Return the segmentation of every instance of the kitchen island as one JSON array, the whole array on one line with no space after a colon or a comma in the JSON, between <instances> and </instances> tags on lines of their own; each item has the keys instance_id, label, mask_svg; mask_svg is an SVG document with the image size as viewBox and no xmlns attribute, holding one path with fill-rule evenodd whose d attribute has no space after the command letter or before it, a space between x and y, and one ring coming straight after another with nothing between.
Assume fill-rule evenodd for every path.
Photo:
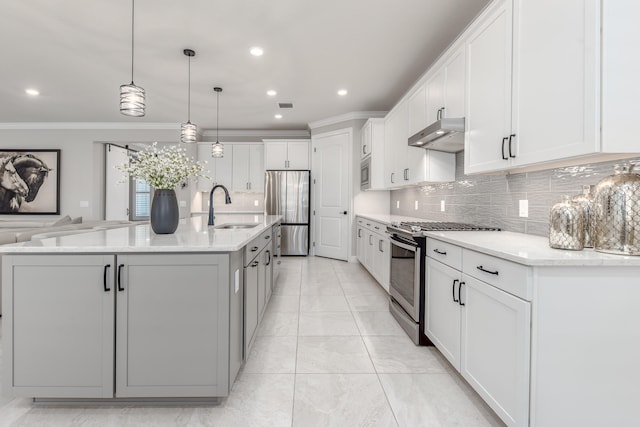
<instances>
[{"instance_id":1,"label":"kitchen island","mask_svg":"<svg viewBox=\"0 0 640 427\"><path fill-rule=\"evenodd\" d=\"M272 285L267 279L271 261L272 227L279 223L281 216L247 215L217 215L215 228L207 226L206 216L183 220L174 234L156 235L147 224L39 240L0 247L2 258L3 324L3 394L15 397L118 400L123 399L208 399L227 395L247 352L249 343L243 337L255 334ZM250 282L245 282L243 270L248 257L256 267Z\"/></svg>"}]
</instances>

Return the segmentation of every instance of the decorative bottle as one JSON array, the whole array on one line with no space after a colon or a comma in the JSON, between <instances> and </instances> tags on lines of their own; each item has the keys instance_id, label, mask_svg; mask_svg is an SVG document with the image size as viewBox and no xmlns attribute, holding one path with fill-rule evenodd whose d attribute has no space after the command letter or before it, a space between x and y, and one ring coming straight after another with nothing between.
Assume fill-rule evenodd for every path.
<instances>
[{"instance_id":1,"label":"decorative bottle","mask_svg":"<svg viewBox=\"0 0 640 427\"><path fill-rule=\"evenodd\" d=\"M549 244L552 248L572 250L583 250L585 239L586 217L583 207L578 203L571 201L569 196L563 196L562 202L556 204L551 208L549 220Z\"/></svg>"}]
</instances>

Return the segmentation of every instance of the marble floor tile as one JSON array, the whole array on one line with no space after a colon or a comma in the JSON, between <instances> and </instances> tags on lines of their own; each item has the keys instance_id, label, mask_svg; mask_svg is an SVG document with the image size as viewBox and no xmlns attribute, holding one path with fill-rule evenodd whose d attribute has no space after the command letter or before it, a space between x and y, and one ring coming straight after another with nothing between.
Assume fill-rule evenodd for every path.
<instances>
[{"instance_id":1,"label":"marble floor tile","mask_svg":"<svg viewBox=\"0 0 640 427\"><path fill-rule=\"evenodd\" d=\"M361 336L345 336L341 337L335 336L328 337L318 336L299 337L296 368L296 373L375 373L374 368Z\"/></svg>"},{"instance_id":2,"label":"marble floor tile","mask_svg":"<svg viewBox=\"0 0 640 427\"><path fill-rule=\"evenodd\" d=\"M294 387L294 374L256 374L242 373L236 381L229 396L216 407L194 408L192 417L186 425L191 426L231 427L257 426L282 427L291 425Z\"/></svg>"},{"instance_id":3,"label":"marble floor tile","mask_svg":"<svg viewBox=\"0 0 640 427\"><path fill-rule=\"evenodd\" d=\"M363 280L361 281L341 281L341 286L346 296L380 295L383 296L387 294L380 286L370 280Z\"/></svg>"},{"instance_id":4,"label":"marble floor tile","mask_svg":"<svg viewBox=\"0 0 640 427\"><path fill-rule=\"evenodd\" d=\"M371 295L353 295L345 297L352 311L389 311L389 296L382 294L373 294Z\"/></svg>"},{"instance_id":5,"label":"marble floor tile","mask_svg":"<svg viewBox=\"0 0 640 427\"><path fill-rule=\"evenodd\" d=\"M346 299L343 295L302 295L300 299L300 312L336 311L350 311L350 309Z\"/></svg>"},{"instance_id":6,"label":"marble floor tile","mask_svg":"<svg viewBox=\"0 0 640 427\"><path fill-rule=\"evenodd\" d=\"M455 379L453 374L378 374L399 425L408 427L421 426L445 427L452 426L500 426L504 425L477 397L468 395L462 388L470 386L461 383Z\"/></svg>"},{"instance_id":7,"label":"marble floor tile","mask_svg":"<svg viewBox=\"0 0 640 427\"><path fill-rule=\"evenodd\" d=\"M359 335L359 332L351 312L300 312L299 331L298 336L330 336Z\"/></svg>"},{"instance_id":8,"label":"marble floor tile","mask_svg":"<svg viewBox=\"0 0 640 427\"><path fill-rule=\"evenodd\" d=\"M320 295L337 296L343 296L344 294L343 289L338 282L314 283L306 283L303 281L301 288L301 295L311 295L316 296Z\"/></svg>"},{"instance_id":9,"label":"marble floor tile","mask_svg":"<svg viewBox=\"0 0 640 427\"><path fill-rule=\"evenodd\" d=\"M282 281L278 280L278 282L273 290L273 295L296 296L300 295L300 281L294 282Z\"/></svg>"},{"instance_id":10,"label":"marble floor tile","mask_svg":"<svg viewBox=\"0 0 640 427\"><path fill-rule=\"evenodd\" d=\"M300 427L330 427L381 426L388 427L397 425L376 375L372 374L297 374L296 379L293 418L293 426Z\"/></svg>"},{"instance_id":11,"label":"marble floor tile","mask_svg":"<svg viewBox=\"0 0 640 427\"><path fill-rule=\"evenodd\" d=\"M297 342L298 338L294 336L257 336L244 367L244 372L249 373L295 373L296 361Z\"/></svg>"},{"instance_id":12,"label":"marble floor tile","mask_svg":"<svg viewBox=\"0 0 640 427\"><path fill-rule=\"evenodd\" d=\"M272 312L299 312L299 300L300 299L298 295L272 295L269 301L267 309Z\"/></svg>"},{"instance_id":13,"label":"marble floor tile","mask_svg":"<svg viewBox=\"0 0 640 427\"><path fill-rule=\"evenodd\" d=\"M275 312L267 308L262 320L262 322L258 330L258 336L298 336L298 326L299 316L298 312ZM272 296L272 300L276 296Z\"/></svg>"},{"instance_id":14,"label":"marble floor tile","mask_svg":"<svg viewBox=\"0 0 640 427\"><path fill-rule=\"evenodd\" d=\"M417 346L406 336L364 336L363 339L375 367L377 373L443 373L450 372L451 368L446 360L435 347Z\"/></svg>"},{"instance_id":15,"label":"marble floor tile","mask_svg":"<svg viewBox=\"0 0 640 427\"><path fill-rule=\"evenodd\" d=\"M364 336L371 335L385 335L406 336L406 333L402 329L397 322L388 311L381 311L379 312L353 312L360 334Z\"/></svg>"}]
</instances>

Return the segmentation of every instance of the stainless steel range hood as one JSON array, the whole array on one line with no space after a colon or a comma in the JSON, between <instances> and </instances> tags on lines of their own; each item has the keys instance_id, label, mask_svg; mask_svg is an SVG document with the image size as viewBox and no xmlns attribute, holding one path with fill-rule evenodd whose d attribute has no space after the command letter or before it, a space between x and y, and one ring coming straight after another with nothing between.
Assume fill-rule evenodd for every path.
<instances>
[{"instance_id":1,"label":"stainless steel range hood","mask_svg":"<svg viewBox=\"0 0 640 427\"><path fill-rule=\"evenodd\" d=\"M464 149L465 118L444 118L433 123L409 138L408 145L432 150L448 152L458 152Z\"/></svg>"}]
</instances>

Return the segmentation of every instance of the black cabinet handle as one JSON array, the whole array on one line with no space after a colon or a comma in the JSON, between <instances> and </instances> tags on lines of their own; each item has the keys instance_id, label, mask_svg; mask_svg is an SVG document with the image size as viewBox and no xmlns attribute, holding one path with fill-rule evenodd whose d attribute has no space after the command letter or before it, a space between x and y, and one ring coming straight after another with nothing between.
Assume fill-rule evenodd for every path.
<instances>
[{"instance_id":1,"label":"black cabinet handle","mask_svg":"<svg viewBox=\"0 0 640 427\"><path fill-rule=\"evenodd\" d=\"M362 150L363 148L363 153L362 153L363 155L366 154L366 145L363 145Z\"/></svg>"},{"instance_id":2,"label":"black cabinet handle","mask_svg":"<svg viewBox=\"0 0 640 427\"><path fill-rule=\"evenodd\" d=\"M259 265L259 261L255 261L249 266L254 267L255 267Z\"/></svg>"},{"instance_id":3,"label":"black cabinet handle","mask_svg":"<svg viewBox=\"0 0 640 427\"><path fill-rule=\"evenodd\" d=\"M271 237L270 235L267 235L263 238L268 239L272 238Z\"/></svg>"},{"instance_id":4,"label":"black cabinet handle","mask_svg":"<svg viewBox=\"0 0 640 427\"><path fill-rule=\"evenodd\" d=\"M480 271L494 275L499 275L499 273L496 269L496 271L492 271L484 269L482 265L475 267Z\"/></svg>"},{"instance_id":5,"label":"black cabinet handle","mask_svg":"<svg viewBox=\"0 0 640 427\"><path fill-rule=\"evenodd\" d=\"M377 226L373 227L377 230L381 229Z\"/></svg>"},{"instance_id":6,"label":"black cabinet handle","mask_svg":"<svg viewBox=\"0 0 640 427\"><path fill-rule=\"evenodd\" d=\"M465 306L466 304L462 302L461 292L463 284L464 285L466 285L466 283L462 281L460 282L459 283L459 287L458 291L459 303L460 306Z\"/></svg>"},{"instance_id":7,"label":"black cabinet handle","mask_svg":"<svg viewBox=\"0 0 640 427\"><path fill-rule=\"evenodd\" d=\"M256 246L255 246L250 249L252 253L253 252L254 252L258 250L259 248Z\"/></svg>"},{"instance_id":8,"label":"black cabinet handle","mask_svg":"<svg viewBox=\"0 0 640 427\"><path fill-rule=\"evenodd\" d=\"M124 288L122 287L121 280L121 275L122 269L125 265L123 264L119 264L121 265L118 265L117 279L118 291L124 291Z\"/></svg>"},{"instance_id":9,"label":"black cabinet handle","mask_svg":"<svg viewBox=\"0 0 640 427\"><path fill-rule=\"evenodd\" d=\"M271 251L267 250L266 252L268 256L268 260L266 264L265 265L265 266L269 266L271 263Z\"/></svg>"},{"instance_id":10,"label":"black cabinet handle","mask_svg":"<svg viewBox=\"0 0 640 427\"><path fill-rule=\"evenodd\" d=\"M361 235L362 229L358 229L358 234L356 235L360 238L362 237L362 233Z\"/></svg>"},{"instance_id":11,"label":"black cabinet handle","mask_svg":"<svg viewBox=\"0 0 640 427\"><path fill-rule=\"evenodd\" d=\"M454 279L452 285L452 293L453 301L459 303L459 299L456 299L455 292L455 287L457 282L459 282L459 280L458 279Z\"/></svg>"},{"instance_id":12,"label":"black cabinet handle","mask_svg":"<svg viewBox=\"0 0 640 427\"><path fill-rule=\"evenodd\" d=\"M434 252L441 255L445 255L448 253L445 251L443 252L436 248L437 249L433 249Z\"/></svg>"},{"instance_id":13,"label":"black cabinet handle","mask_svg":"<svg viewBox=\"0 0 640 427\"><path fill-rule=\"evenodd\" d=\"M111 264L108 264L104 266L103 279L103 287L105 292L109 292L110 290L110 289L108 285L107 274L108 270L111 266Z\"/></svg>"},{"instance_id":14,"label":"black cabinet handle","mask_svg":"<svg viewBox=\"0 0 640 427\"><path fill-rule=\"evenodd\" d=\"M515 158L516 156L512 154L512 139L516 136L515 134L511 134L508 139L508 145L509 157L511 158Z\"/></svg>"},{"instance_id":15,"label":"black cabinet handle","mask_svg":"<svg viewBox=\"0 0 640 427\"><path fill-rule=\"evenodd\" d=\"M508 139L508 137L504 137L502 140L502 144L501 151L502 159L504 160L508 160L508 159L507 155L506 157L504 151L505 147L505 143Z\"/></svg>"},{"instance_id":16,"label":"black cabinet handle","mask_svg":"<svg viewBox=\"0 0 640 427\"><path fill-rule=\"evenodd\" d=\"M394 183L394 179L393 178L395 173L391 173L390 179L391 183Z\"/></svg>"}]
</instances>

